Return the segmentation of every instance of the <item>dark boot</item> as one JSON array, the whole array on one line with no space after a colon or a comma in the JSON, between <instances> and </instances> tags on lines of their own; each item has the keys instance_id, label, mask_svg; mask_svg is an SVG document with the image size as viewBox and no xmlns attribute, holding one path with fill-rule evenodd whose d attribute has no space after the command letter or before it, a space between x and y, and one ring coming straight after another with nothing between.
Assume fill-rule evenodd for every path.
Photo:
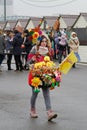
<instances>
[{"instance_id":1,"label":"dark boot","mask_svg":"<svg viewBox=\"0 0 87 130\"><path fill-rule=\"evenodd\" d=\"M74 63L72 67L75 68L76 68L75 63Z\"/></svg>"},{"instance_id":2,"label":"dark boot","mask_svg":"<svg viewBox=\"0 0 87 130\"><path fill-rule=\"evenodd\" d=\"M7 64L8 68L8 70L12 70L11 67L11 65L9 64Z\"/></svg>"}]
</instances>

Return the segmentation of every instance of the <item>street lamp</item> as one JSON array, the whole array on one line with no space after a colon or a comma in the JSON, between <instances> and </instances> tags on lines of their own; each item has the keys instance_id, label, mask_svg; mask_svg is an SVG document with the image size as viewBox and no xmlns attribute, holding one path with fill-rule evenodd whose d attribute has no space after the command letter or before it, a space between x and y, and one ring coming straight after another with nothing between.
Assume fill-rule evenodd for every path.
<instances>
[{"instance_id":1,"label":"street lamp","mask_svg":"<svg viewBox=\"0 0 87 130\"><path fill-rule=\"evenodd\" d=\"M6 0L4 0L4 21L6 21Z\"/></svg>"}]
</instances>

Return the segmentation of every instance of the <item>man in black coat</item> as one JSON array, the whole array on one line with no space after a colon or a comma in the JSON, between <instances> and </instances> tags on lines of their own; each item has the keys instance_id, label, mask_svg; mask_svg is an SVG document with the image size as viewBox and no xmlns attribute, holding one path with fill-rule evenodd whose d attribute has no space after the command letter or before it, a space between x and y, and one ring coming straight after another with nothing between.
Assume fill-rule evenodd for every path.
<instances>
[{"instance_id":1,"label":"man in black coat","mask_svg":"<svg viewBox=\"0 0 87 130\"><path fill-rule=\"evenodd\" d=\"M30 35L29 36L29 31L28 30L24 30L23 34L22 32L23 42L22 46L23 44L23 50L22 48L24 55L22 55L22 59L25 60L24 67L25 70L29 69L28 68L27 63L28 55L32 47L32 40L29 39Z\"/></svg>"},{"instance_id":2,"label":"man in black coat","mask_svg":"<svg viewBox=\"0 0 87 130\"><path fill-rule=\"evenodd\" d=\"M18 70L22 71L23 70L21 58L22 50L21 46L23 42L23 37L22 39L21 33L16 30L14 31L15 35L13 41L13 52L16 66L16 71L20 71Z\"/></svg>"},{"instance_id":3,"label":"man in black coat","mask_svg":"<svg viewBox=\"0 0 87 130\"><path fill-rule=\"evenodd\" d=\"M1 65L4 59L5 55L4 56L5 44L4 37L1 31L0 32L0 72L1 70Z\"/></svg>"}]
</instances>

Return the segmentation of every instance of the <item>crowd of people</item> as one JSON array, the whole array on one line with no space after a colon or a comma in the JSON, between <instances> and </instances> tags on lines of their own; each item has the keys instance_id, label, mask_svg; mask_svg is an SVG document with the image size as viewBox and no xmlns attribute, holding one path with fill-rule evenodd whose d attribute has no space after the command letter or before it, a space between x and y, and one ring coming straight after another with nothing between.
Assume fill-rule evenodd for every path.
<instances>
[{"instance_id":1,"label":"crowd of people","mask_svg":"<svg viewBox=\"0 0 87 130\"><path fill-rule=\"evenodd\" d=\"M12 58L14 55L15 65L15 71L17 71L28 70L29 68L27 64L28 56L32 48L35 44L33 44L31 39L29 38L30 34L31 33L27 30L25 30L21 33L17 30L11 31L13 30L8 30L4 32L0 31L0 72L1 70L1 65L6 55L7 63L7 70L12 70L11 64L12 62ZM78 53L79 44L79 40L76 33L74 32L67 31L64 29L60 29L62 30L56 31L50 30L45 32L50 43L51 43L49 47L51 59L54 60L58 61L59 65L65 57L73 50L75 53ZM78 58L80 61L80 58L78 54ZM75 64L72 66L75 67Z\"/></svg>"},{"instance_id":2,"label":"crowd of people","mask_svg":"<svg viewBox=\"0 0 87 130\"><path fill-rule=\"evenodd\" d=\"M25 30L21 33L17 30L12 31L10 30L7 31L3 33L1 30L0 35L0 67L6 55L7 63L7 68L8 70L12 70L11 64L12 62L12 57L14 54L15 66L15 71L21 71L25 69L25 70L29 68L26 66L27 58L28 55L32 47L32 41L31 41L28 39L29 35L29 34L28 30Z\"/></svg>"},{"instance_id":3,"label":"crowd of people","mask_svg":"<svg viewBox=\"0 0 87 130\"><path fill-rule=\"evenodd\" d=\"M66 57L71 51L75 51L74 52L77 57L78 61L80 61L80 57L78 52L80 43L77 35L76 32L71 31L73 30L70 30L66 29L68 30L62 29L58 31L53 33L52 31L49 33L48 34L49 37L52 45L52 47L54 51L54 56L53 57L55 58L52 58L57 60L59 64L63 61L64 57L65 59ZM73 68L75 68L75 64L74 63Z\"/></svg>"}]
</instances>

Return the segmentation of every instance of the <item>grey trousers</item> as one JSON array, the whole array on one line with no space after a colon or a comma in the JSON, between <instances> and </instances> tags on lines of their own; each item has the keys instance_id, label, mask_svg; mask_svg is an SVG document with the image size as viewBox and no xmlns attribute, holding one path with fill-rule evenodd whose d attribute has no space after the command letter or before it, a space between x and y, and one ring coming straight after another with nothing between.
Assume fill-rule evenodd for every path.
<instances>
[{"instance_id":1,"label":"grey trousers","mask_svg":"<svg viewBox=\"0 0 87 130\"><path fill-rule=\"evenodd\" d=\"M51 105L50 96L50 92L49 88L44 89L42 88L43 95L45 103L46 109L47 111L51 109ZM32 108L35 109L36 101L38 94L39 93L34 92L34 88L32 88L32 94L30 104L31 102L31 110Z\"/></svg>"}]
</instances>

